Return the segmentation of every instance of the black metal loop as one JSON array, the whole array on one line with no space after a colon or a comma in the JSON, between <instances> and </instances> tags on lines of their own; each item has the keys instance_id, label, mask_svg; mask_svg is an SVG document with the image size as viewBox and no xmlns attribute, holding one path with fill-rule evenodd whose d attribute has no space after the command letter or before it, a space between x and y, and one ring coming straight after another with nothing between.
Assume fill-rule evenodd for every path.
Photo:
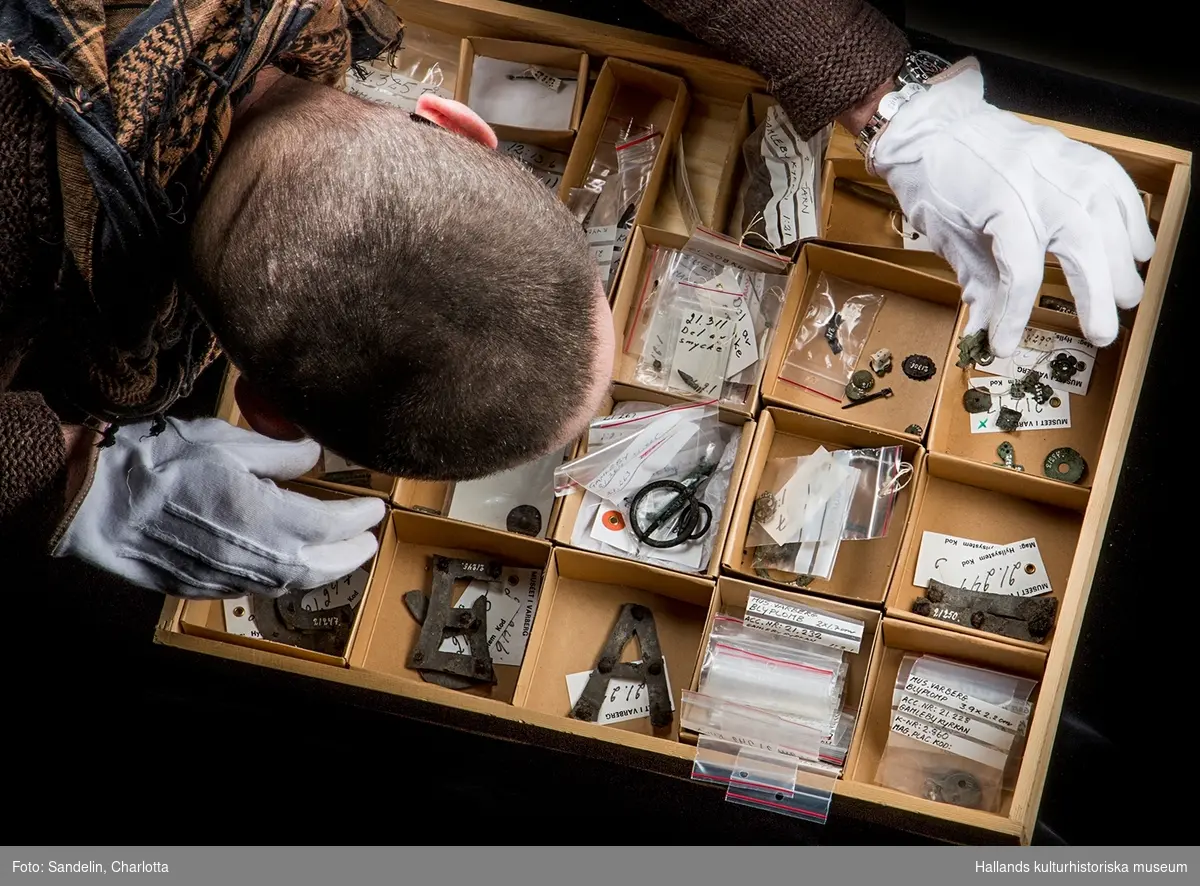
<instances>
[{"instance_id":1,"label":"black metal loop","mask_svg":"<svg viewBox=\"0 0 1200 886\"><path fill-rule=\"evenodd\" d=\"M641 543L649 547L660 549L672 548L703 537L711 529L712 513L709 507L697 499L694 490L676 480L658 480L650 483L640 489L630 501L629 512L631 530ZM647 495L659 489L670 489L678 494L657 514L648 526L642 528L638 515L639 507ZM672 517L676 517L673 534L667 539L652 539L651 534L658 530Z\"/></svg>"}]
</instances>

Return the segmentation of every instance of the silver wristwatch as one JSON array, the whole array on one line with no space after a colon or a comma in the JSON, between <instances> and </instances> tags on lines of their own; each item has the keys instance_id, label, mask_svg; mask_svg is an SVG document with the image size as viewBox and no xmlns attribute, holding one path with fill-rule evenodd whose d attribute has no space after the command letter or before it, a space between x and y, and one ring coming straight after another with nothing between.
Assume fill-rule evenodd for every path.
<instances>
[{"instance_id":1,"label":"silver wristwatch","mask_svg":"<svg viewBox=\"0 0 1200 886\"><path fill-rule=\"evenodd\" d=\"M871 147L880 130L913 95L928 88L927 81L950 67L950 62L928 51L912 51L907 54L899 71L895 76L896 90L882 96L877 110L857 136L856 147L870 165Z\"/></svg>"}]
</instances>

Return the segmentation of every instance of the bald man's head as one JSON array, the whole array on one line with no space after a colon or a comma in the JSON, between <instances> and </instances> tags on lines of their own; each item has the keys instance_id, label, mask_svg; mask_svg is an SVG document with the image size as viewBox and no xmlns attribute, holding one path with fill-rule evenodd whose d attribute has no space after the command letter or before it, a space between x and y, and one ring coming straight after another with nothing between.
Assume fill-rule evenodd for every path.
<instances>
[{"instance_id":1,"label":"bald man's head","mask_svg":"<svg viewBox=\"0 0 1200 886\"><path fill-rule=\"evenodd\" d=\"M579 434L606 392L613 351L611 319L581 228L549 190L516 162L458 133L412 121L407 113L297 80L270 103L262 99L226 148L194 225L190 287L219 340L258 395L313 438L352 461L393 475L459 481L493 473L542 455Z\"/></svg>"}]
</instances>

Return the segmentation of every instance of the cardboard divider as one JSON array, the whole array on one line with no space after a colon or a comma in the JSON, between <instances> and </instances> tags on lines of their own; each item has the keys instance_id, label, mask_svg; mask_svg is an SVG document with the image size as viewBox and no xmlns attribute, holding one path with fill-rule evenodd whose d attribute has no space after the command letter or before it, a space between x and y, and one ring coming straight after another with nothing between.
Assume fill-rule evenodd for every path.
<instances>
[{"instance_id":1,"label":"cardboard divider","mask_svg":"<svg viewBox=\"0 0 1200 886\"><path fill-rule=\"evenodd\" d=\"M581 186L587 177L606 124L610 117L629 119L640 125L651 125L661 136L651 173L633 221L634 226L645 224L652 218L671 163L671 157L684 126L690 105L690 94L683 78L610 56L605 61L593 88L560 184L559 198L566 202L572 189ZM609 281L609 293L614 292L628 254L628 249Z\"/></svg>"},{"instance_id":2,"label":"cardboard divider","mask_svg":"<svg viewBox=\"0 0 1200 886\"><path fill-rule=\"evenodd\" d=\"M954 335L960 309L960 291L958 285L932 275L828 246L809 243L798 253L779 329L767 360L762 388L764 402L830 417L867 428L919 440L928 428L941 376L957 357ZM836 400L782 377L786 360L814 297L822 273L842 280L865 293L887 292L855 367L869 371L871 354L886 347L892 354L892 371L875 379L871 394L891 387L894 395L844 409L849 399ZM906 357L916 354L931 357L937 370L932 379L921 381L908 378L901 368ZM918 426L922 433L907 433L909 426ZM829 348L823 340L816 345Z\"/></svg>"},{"instance_id":3,"label":"cardboard divider","mask_svg":"<svg viewBox=\"0 0 1200 886\"><path fill-rule=\"evenodd\" d=\"M575 96L568 125L557 129L536 129L505 124L486 119L501 140L519 142L560 151L569 151L580 127L588 84L589 59L587 54L571 48L546 44L504 40L482 37L467 37L462 40L459 61L459 73L454 95L456 100L471 107L470 94L475 58L481 57L506 61L526 63L535 66L575 71L577 79Z\"/></svg>"},{"instance_id":4,"label":"cardboard divider","mask_svg":"<svg viewBox=\"0 0 1200 886\"><path fill-rule=\"evenodd\" d=\"M636 379L640 354L636 347L629 343L639 321L645 323L648 318L639 318L646 302L658 281L653 279L654 261L658 250L681 250L690 239L685 235L649 226L638 226L632 234L624 259L624 272L615 291L612 308L616 350L613 369L613 380L621 384L670 397L673 402L687 402L688 397L664 392L640 385ZM765 359L759 359L755 384L749 387L744 402L740 403L730 400L720 401L723 409L748 417L758 412L763 384L763 375L769 362ZM787 316L788 306L785 302L780 315L781 322ZM791 299L793 290L789 287L785 297ZM793 270L788 267L789 280Z\"/></svg>"},{"instance_id":5,"label":"cardboard divider","mask_svg":"<svg viewBox=\"0 0 1200 886\"><path fill-rule=\"evenodd\" d=\"M924 470L917 478L916 497L886 600L888 616L919 622L940 629L967 634L978 640L992 640L1044 652L1056 638L1053 631L1044 643L1015 640L926 616L919 616L912 611L912 603L924 595L925 589L913 584L924 531L1002 545L1035 538L1051 587L1051 594L1059 600L1059 612L1065 607L1063 597L1079 537L1083 518L1079 512L1021 498L1015 472L995 472L935 453L929 453Z\"/></svg>"},{"instance_id":6,"label":"cardboard divider","mask_svg":"<svg viewBox=\"0 0 1200 886\"><path fill-rule=\"evenodd\" d=\"M1027 497L1084 509L1093 478L1090 469L1078 485L1047 477L1043 465L1048 454L1061 447L1074 448L1089 466L1097 465L1104 432L1110 413L1129 335L1123 328L1116 344L1098 350L1086 396L1070 393L1050 377L1050 362L1061 349L1052 349L1037 360L1037 369L1061 401L1065 398L1070 409L1070 427L1029 428L1012 433L973 433L972 428L988 418L984 415L967 413L962 400L969 387L977 387L980 380L994 378L985 367L962 369L951 363L942 375L941 386L928 441L929 450L963 458L999 472L1016 473ZM1042 308L1035 308L1028 326L1082 338L1078 321L1074 316ZM1005 441L1013 446L1015 463L1025 469L1020 473L996 464L1002 460L996 449ZM1023 402L1035 415L1043 410L1050 412L1054 401L1042 407L1027 396ZM964 311L954 337L957 342L967 319Z\"/></svg>"},{"instance_id":7,"label":"cardboard divider","mask_svg":"<svg viewBox=\"0 0 1200 886\"><path fill-rule=\"evenodd\" d=\"M960 663L1041 681L1046 663L1045 653L944 631L937 628L885 617L881 625L882 643L872 662L871 671L865 691L865 705L860 715L843 778L851 781L877 785L876 774L891 730L893 693L901 662L906 654L928 654L950 659ZM1008 817L1013 798L1011 791L1003 791L1001 810L997 814L964 808L952 808L953 817L985 827L999 828L999 822ZM895 790L878 786L887 794L910 797L904 806L916 803L918 812L934 815L939 813L926 807L946 807L932 799L914 798ZM1022 765L1036 765L1036 754L1028 754ZM1040 683L1031 697L1036 712Z\"/></svg>"},{"instance_id":8,"label":"cardboard divider","mask_svg":"<svg viewBox=\"0 0 1200 886\"><path fill-rule=\"evenodd\" d=\"M741 427L741 435L730 478L730 484L724 507L720 514L713 513L715 531L710 559L702 574L714 579L719 573L722 551L734 517L737 494L741 484L755 434L755 422L735 413L722 411L719 419L724 423ZM559 498L555 504L560 507L548 537L557 544L570 546L577 518L586 492L581 489ZM659 403L665 406L676 405L679 401L665 394L617 384L602 405L598 417L610 415L618 404L634 401ZM580 458L588 453L587 437L586 433L581 439L572 458Z\"/></svg>"},{"instance_id":9,"label":"cardboard divider","mask_svg":"<svg viewBox=\"0 0 1200 886\"><path fill-rule=\"evenodd\" d=\"M409 612L403 600L404 595L411 590L431 591L430 558L434 556L473 559L483 558L498 560L502 565L543 570L543 579L552 549L548 542L436 517L399 510L394 511L384 533L378 558L385 564L374 579L364 603L361 634L351 648L349 662L351 668L423 682L422 674L407 667L407 660L422 628ZM496 664L497 684L468 689L461 692L507 702L512 699L519 671L518 666ZM456 583L451 600L456 603L468 584L465 580Z\"/></svg>"},{"instance_id":10,"label":"cardboard divider","mask_svg":"<svg viewBox=\"0 0 1200 886\"><path fill-rule=\"evenodd\" d=\"M924 464L925 451L916 443L904 437L886 434L819 417L769 406L760 415L753 445L749 454L722 559L723 571L791 592L825 595L865 605L883 604L900 551L905 526L912 513L917 481ZM755 549L744 547L764 472L769 460L810 455L818 449L875 448L902 445L904 460L913 466L912 479L897 493L886 536L877 539L842 542L831 579L814 578L800 587L790 575L772 570L755 571L754 562Z\"/></svg>"},{"instance_id":11,"label":"cardboard divider","mask_svg":"<svg viewBox=\"0 0 1200 886\"><path fill-rule=\"evenodd\" d=\"M557 547L554 554L554 567L543 587L538 616L513 701L513 705L567 718L572 707L565 676L593 670L624 603L642 604L651 610L667 671L675 714L670 728L655 732L648 717L594 725L596 729L625 731L658 738L665 743L678 741L681 690L691 686L714 588L712 581L587 552ZM641 653L636 642L630 642L621 653L621 661L637 661Z\"/></svg>"},{"instance_id":12,"label":"cardboard divider","mask_svg":"<svg viewBox=\"0 0 1200 886\"><path fill-rule=\"evenodd\" d=\"M361 629L376 574L381 571L379 553L370 563L370 575L364 592L358 603L345 651L340 655L328 655L276 641L227 633L223 600L216 599L186 599L180 608L179 627L183 633L329 665L344 667L348 664L350 652ZM280 482L279 486L286 490L303 494L322 501L344 500L354 495L299 482ZM384 538L387 534L389 522L386 518L374 531L382 546Z\"/></svg>"},{"instance_id":13,"label":"cardboard divider","mask_svg":"<svg viewBox=\"0 0 1200 886\"><path fill-rule=\"evenodd\" d=\"M842 705L854 709L861 717L871 662L881 645L882 637L879 629L883 616L879 611L794 591L763 588L759 583L723 576L718 581L706 623L696 669L690 690L698 691L705 650L708 644L715 618L723 615L743 620L750 594L755 591L768 591L791 602L864 622L863 637L859 653L847 656L850 663ZM681 741L695 743L698 735L685 729L681 734Z\"/></svg>"}]
</instances>

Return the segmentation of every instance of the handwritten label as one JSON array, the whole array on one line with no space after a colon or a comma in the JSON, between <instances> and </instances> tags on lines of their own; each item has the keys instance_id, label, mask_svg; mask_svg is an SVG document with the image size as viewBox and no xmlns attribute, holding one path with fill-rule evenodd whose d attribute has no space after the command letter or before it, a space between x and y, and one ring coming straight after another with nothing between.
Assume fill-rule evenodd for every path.
<instances>
[{"instance_id":1,"label":"handwritten label","mask_svg":"<svg viewBox=\"0 0 1200 886\"><path fill-rule=\"evenodd\" d=\"M962 736L933 724L897 712L893 718L891 732L903 736L980 763L991 768L1003 771L1008 757L1005 753Z\"/></svg>"},{"instance_id":2,"label":"handwritten label","mask_svg":"<svg viewBox=\"0 0 1200 886\"><path fill-rule=\"evenodd\" d=\"M816 162L810 145L800 138L790 121L778 105L772 105L768 110L761 147L762 156L770 177L771 195L764 210L766 237L774 248L782 248L799 240L818 236L815 193Z\"/></svg>"},{"instance_id":3,"label":"handwritten label","mask_svg":"<svg viewBox=\"0 0 1200 886\"><path fill-rule=\"evenodd\" d=\"M349 575L309 591L301 598L300 607L306 611L322 611L346 605L356 607L365 592L370 572L369 564L364 568L359 568ZM235 635L261 639L262 635L258 630L253 617L250 596L233 597L222 600L226 632Z\"/></svg>"},{"instance_id":4,"label":"handwritten label","mask_svg":"<svg viewBox=\"0 0 1200 886\"><path fill-rule=\"evenodd\" d=\"M494 664L520 666L523 661L537 608L542 578L541 569L509 568L502 573L500 580L500 593L515 600L518 608L507 628L499 631L491 652Z\"/></svg>"},{"instance_id":5,"label":"handwritten label","mask_svg":"<svg viewBox=\"0 0 1200 886\"><path fill-rule=\"evenodd\" d=\"M744 620L746 625L777 634L794 637L855 654L860 651L863 635L864 625L861 621L841 618L830 613L793 604L754 592L749 597Z\"/></svg>"},{"instance_id":6,"label":"handwritten label","mask_svg":"<svg viewBox=\"0 0 1200 886\"><path fill-rule=\"evenodd\" d=\"M706 397L720 395L730 357L730 343L735 331L735 323L729 311L717 308L712 310L683 310L674 348L672 368L668 390L675 393Z\"/></svg>"},{"instance_id":7,"label":"handwritten label","mask_svg":"<svg viewBox=\"0 0 1200 886\"><path fill-rule=\"evenodd\" d=\"M951 570L960 566L963 559L973 553L994 550L1001 546L987 542L926 531L923 535L918 555L913 584L918 587L927 587L930 579L936 579L945 583L958 584L949 578L953 573L946 572L948 563Z\"/></svg>"},{"instance_id":8,"label":"handwritten label","mask_svg":"<svg viewBox=\"0 0 1200 886\"><path fill-rule=\"evenodd\" d=\"M423 95L430 94L447 99L452 99L452 91L442 87L440 72L436 75L436 82L416 80L401 73L380 61L359 65L363 73L363 77L352 68L346 78L346 92L375 103L398 107L410 113L415 112L417 102Z\"/></svg>"},{"instance_id":9,"label":"handwritten label","mask_svg":"<svg viewBox=\"0 0 1200 886\"><path fill-rule=\"evenodd\" d=\"M930 699L944 706L970 715L978 719L1014 732L1022 732L1027 721L1028 705L1023 703L1024 715L1019 714L1002 707L988 703L951 686L910 674L904 686L905 691L910 694Z\"/></svg>"},{"instance_id":10,"label":"handwritten label","mask_svg":"<svg viewBox=\"0 0 1200 886\"><path fill-rule=\"evenodd\" d=\"M687 443L695 436L697 429L696 422L685 419L680 413L665 413L629 440L622 452L592 480L583 485L607 501L620 500L626 491L645 484L655 473L669 465Z\"/></svg>"},{"instance_id":11,"label":"handwritten label","mask_svg":"<svg viewBox=\"0 0 1200 886\"><path fill-rule=\"evenodd\" d=\"M1082 338L1035 327L1027 327L1023 339L1031 342L1037 347L1020 346L1011 357L997 358L987 366L977 365L976 369L981 373L1009 378L1023 379L1030 370L1037 370L1043 377L1043 381L1059 391L1082 396L1087 395L1098 352L1097 348ZM1067 353L1083 363L1084 367L1064 382L1051 378L1050 364L1059 353ZM1047 336L1053 342L1047 347Z\"/></svg>"},{"instance_id":12,"label":"handwritten label","mask_svg":"<svg viewBox=\"0 0 1200 886\"><path fill-rule=\"evenodd\" d=\"M560 186L567 159L566 154L519 142L503 141L498 144L498 150L514 159L526 168L549 188L556 192Z\"/></svg>"},{"instance_id":13,"label":"handwritten label","mask_svg":"<svg viewBox=\"0 0 1200 886\"><path fill-rule=\"evenodd\" d=\"M951 573L957 570L956 581L946 582L969 590L1014 596L1029 597L1051 593L1050 582L1035 539L1030 538L1015 543L976 554L961 560Z\"/></svg>"},{"instance_id":14,"label":"handwritten label","mask_svg":"<svg viewBox=\"0 0 1200 886\"><path fill-rule=\"evenodd\" d=\"M1015 431L1065 429L1071 427L1070 395L1056 390L1054 396L1044 404L1038 404L1031 395L1013 399L1009 394L1013 381L1004 377L972 378L971 387L986 388L992 396L992 406L987 413L966 414L973 434L1003 432L995 425L1002 407L1015 410L1022 413Z\"/></svg>"},{"instance_id":15,"label":"handwritten label","mask_svg":"<svg viewBox=\"0 0 1200 886\"><path fill-rule=\"evenodd\" d=\"M981 742L1006 753L1011 749L1016 734L973 718L965 712L944 707L931 699L908 694L902 691L895 691L893 699L894 709L900 713L932 724L938 727Z\"/></svg>"},{"instance_id":16,"label":"handwritten label","mask_svg":"<svg viewBox=\"0 0 1200 886\"><path fill-rule=\"evenodd\" d=\"M586 227L585 232L588 246L601 276L601 282L604 287L608 286L614 261L614 253L617 235L617 228L614 224Z\"/></svg>"},{"instance_id":17,"label":"handwritten label","mask_svg":"<svg viewBox=\"0 0 1200 886\"><path fill-rule=\"evenodd\" d=\"M485 597L487 616L487 645L489 650L493 650L499 638L507 633L511 638L511 630L521 607L519 601L513 597L503 593L502 586L489 589L489 583L480 581L471 581L456 604L454 609L469 609L478 598ZM452 634L447 636L439 647L440 652L465 655L470 653L470 644L465 634Z\"/></svg>"},{"instance_id":18,"label":"handwritten label","mask_svg":"<svg viewBox=\"0 0 1200 886\"><path fill-rule=\"evenodd\" d=\"M608 680L608 687L596 722L603 724L643 718L648 718L650 714L649 695L646 683L618 678ZM565 675L571 707L575 705L585 690L591 676L591 671ZM669 687L670 681L665 655L663 660L663 675ZM674 695L669 693L671 710L675 711Z\"/></svg>"}]
</instances>

